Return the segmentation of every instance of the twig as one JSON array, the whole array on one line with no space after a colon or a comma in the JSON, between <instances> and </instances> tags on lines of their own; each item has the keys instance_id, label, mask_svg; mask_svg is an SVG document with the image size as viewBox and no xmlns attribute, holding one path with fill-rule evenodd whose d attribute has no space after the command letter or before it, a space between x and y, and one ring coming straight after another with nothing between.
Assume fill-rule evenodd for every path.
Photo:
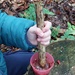
<instances>
[{"instance_id":1,"label":"twig","mask_svg":"<svg viewBox=\"0 0 75 75\"><path fill-rule=\"evenodd\" d=\"M42 1L39 1L35 3L36 9L36 18L37 26L42 29L44 26L44 19L43 10L43 6ZM38 42L39 55L39 63L41 67L44 67L46 63L46 59L45 52L46 54L45 47L46 46L44 46L39 43Z\"/></svg>"}]
</instances>

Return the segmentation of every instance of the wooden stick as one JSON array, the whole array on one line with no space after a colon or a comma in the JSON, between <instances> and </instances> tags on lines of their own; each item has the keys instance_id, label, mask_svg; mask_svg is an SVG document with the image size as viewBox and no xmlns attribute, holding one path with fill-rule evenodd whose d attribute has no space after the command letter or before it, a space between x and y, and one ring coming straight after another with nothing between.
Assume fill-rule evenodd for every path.
<instances>
[{"instance_id":1,"label":"wooden stick","mask_svg":"<svg viewBox=\"0 0 75 75\"><path fill-rule=\"evenodd\" d=\"M38 27L42 29L44 26L44 21L43 8L42 2L39 1L35 3L36 11L36 17L37 27ZM38 42L38 46L39 52L38 50L39 54L39 63L41 67L45 67L46 62L46 58L45 53L46 53L45 48L45 46L44 46L39 43Z\"/></svg>"}]
</instances>

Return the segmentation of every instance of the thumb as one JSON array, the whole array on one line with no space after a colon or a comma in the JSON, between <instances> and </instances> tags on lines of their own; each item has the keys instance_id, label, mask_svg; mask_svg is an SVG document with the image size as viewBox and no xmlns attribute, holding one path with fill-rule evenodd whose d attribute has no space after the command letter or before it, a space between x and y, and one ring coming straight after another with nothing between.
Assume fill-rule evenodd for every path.
<instances>
[{"instance_id":1,"label":"thumb","mask_svg":"<svg viewBox=\"0 0 75 75\"><path fill-rule=\"evenodd\" d=\"M35 25L36 26L32 26L29 30L29 32L40 37L44 37L42 36L44 35L42 30Z\"/></svg>"}]
</instances>

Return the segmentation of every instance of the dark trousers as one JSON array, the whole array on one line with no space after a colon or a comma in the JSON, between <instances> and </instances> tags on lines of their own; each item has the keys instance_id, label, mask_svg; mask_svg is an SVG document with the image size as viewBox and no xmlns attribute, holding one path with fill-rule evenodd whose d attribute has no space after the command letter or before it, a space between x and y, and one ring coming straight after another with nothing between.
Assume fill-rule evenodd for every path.
<instances>
[{"instance_id":1,"label":"dark trousers","mask_svg":"<svg viewBox=\"0 0 75 75\"><path fill-rule=\"evenodd\" d=\"M14 52L9 51L5 53L4 54L5 62L6 60L7 72L8 74L6 75L23 75L27 70L27 68L30 62L30 59L33 54L33 52L27 52L23 50Z\"/></svg>"}]
</instances>

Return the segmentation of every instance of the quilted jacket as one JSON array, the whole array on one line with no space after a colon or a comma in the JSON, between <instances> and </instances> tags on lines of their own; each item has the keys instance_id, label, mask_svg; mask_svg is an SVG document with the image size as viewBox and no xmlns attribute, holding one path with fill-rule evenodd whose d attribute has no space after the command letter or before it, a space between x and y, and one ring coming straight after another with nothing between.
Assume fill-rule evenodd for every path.
<instances>
[{"instance_id":1,"label":"quilted jacket","mask_svg":"<svg viewBox=\"0 0 75 75\"><path fill-rule=\"evenodd\" d=\"M0 12L0 44L4 44L8 46L13 46L18 47L25 50L28 50L34 47L33 45L29 45L28 41L27 40L27 36L26 35L27 31L29 28L30 27L36 24L35 23L34 21L22 18L19 18L18 16L18 18L14 16L8 15L5 13L1 11ZM7 70L5 60L4 60L2 52L0 50L0 70L1 72L0 73L4 73L1 75L7 75Z\"/></svg>"}]
</instances>

